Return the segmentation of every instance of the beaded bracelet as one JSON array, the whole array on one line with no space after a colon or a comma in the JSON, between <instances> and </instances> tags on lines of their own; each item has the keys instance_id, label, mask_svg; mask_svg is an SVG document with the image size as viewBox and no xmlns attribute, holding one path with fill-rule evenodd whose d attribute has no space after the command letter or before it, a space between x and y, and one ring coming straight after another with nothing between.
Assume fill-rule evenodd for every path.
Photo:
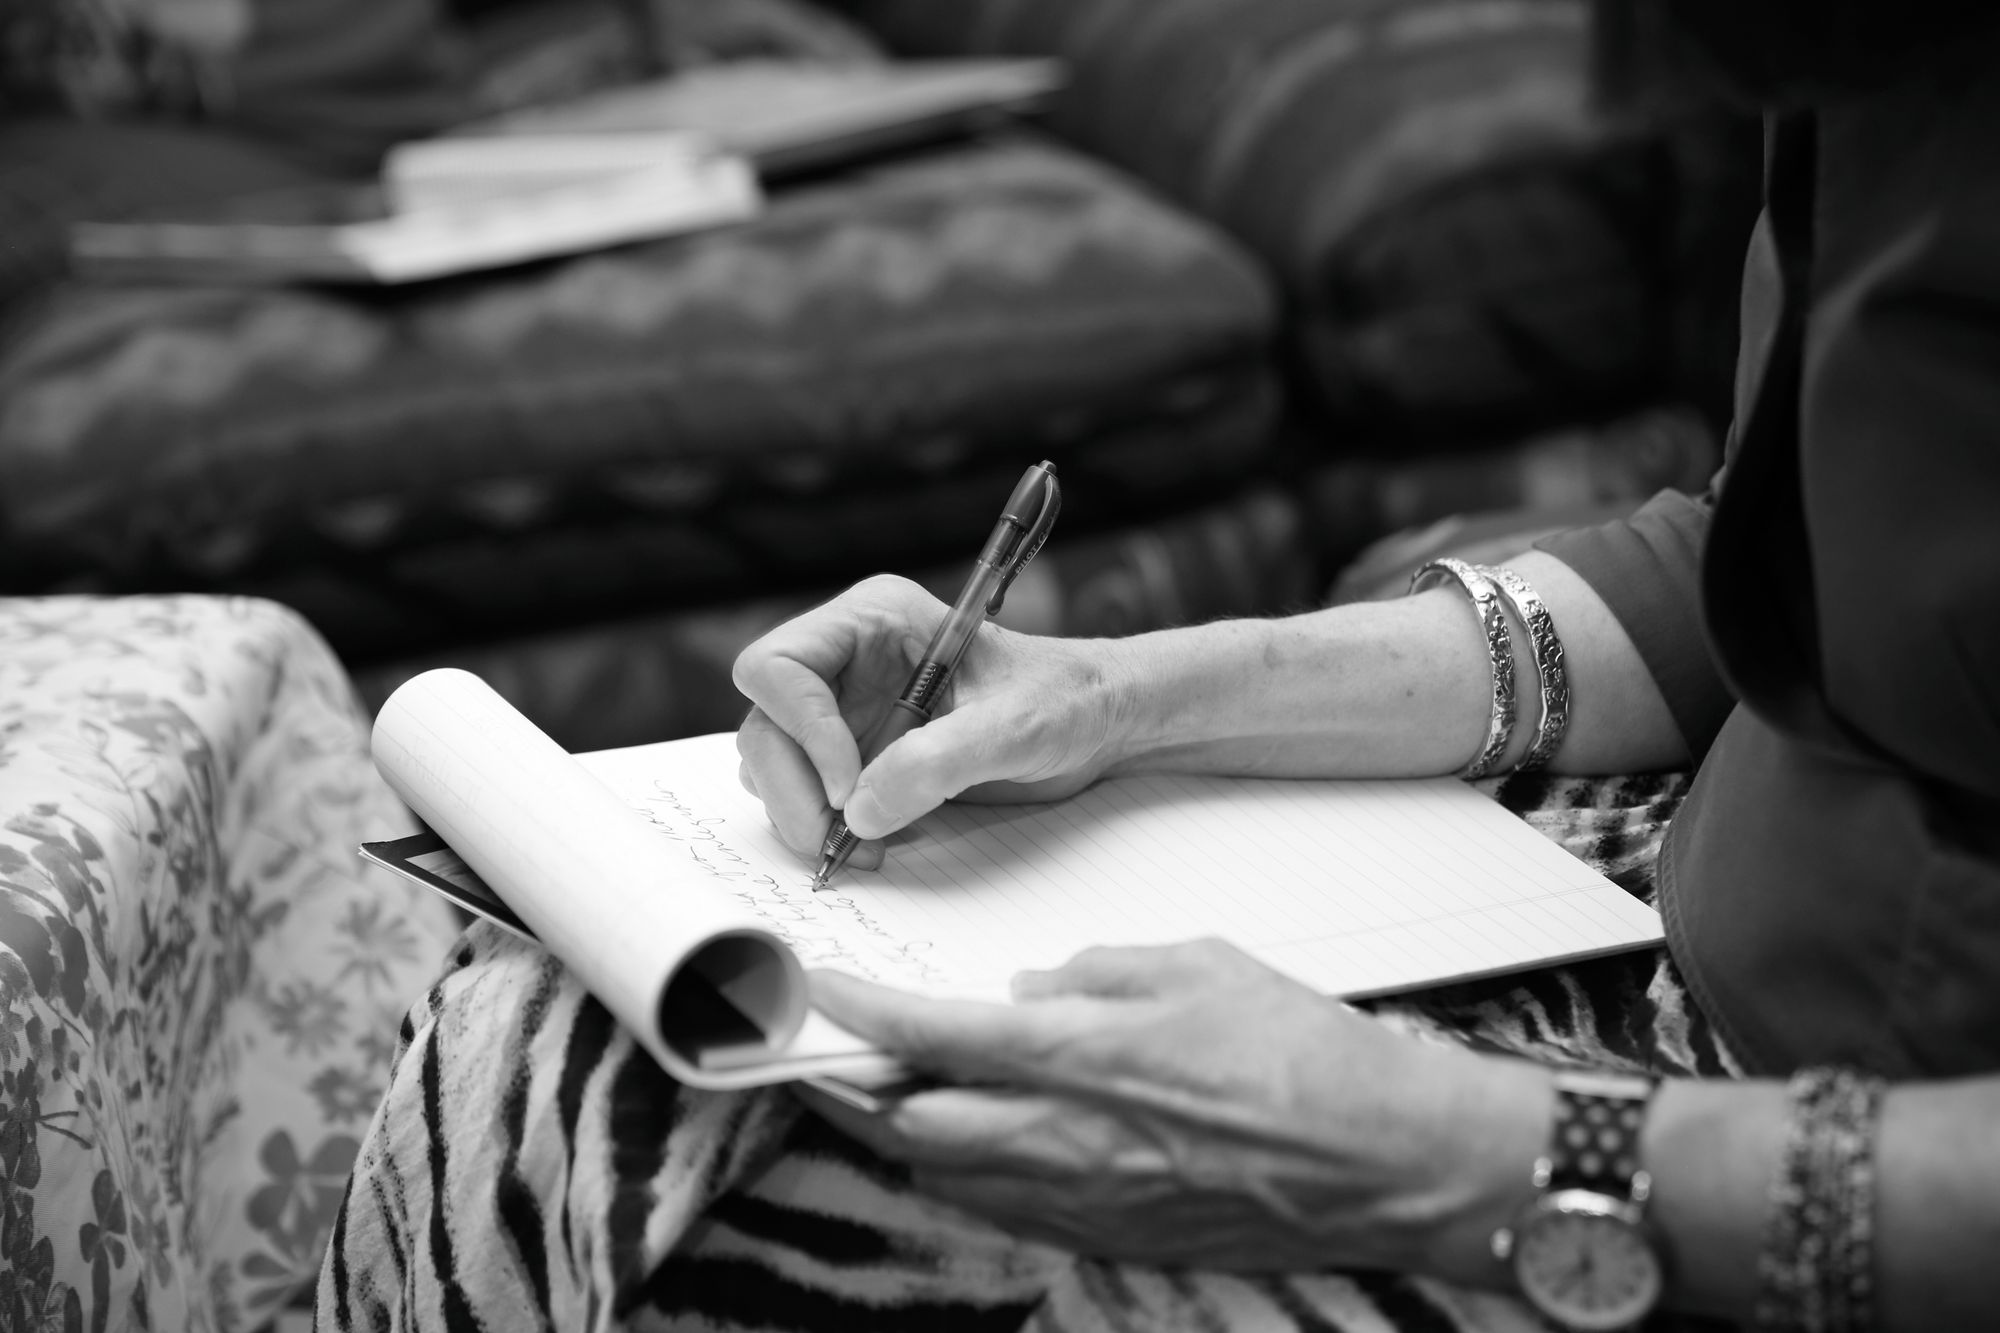
<instances>
[{"instance_id":1,"label":"beaded bracelet","mask_svg":"<svg viewBox=\"0 0 2000 1333\"><path fill-rule=\"evenodd\" d=\"M1491 707L1486 742L1458 776L1470 780L1486 775L1507 747L1517 717L1512 641L1498 591L1493 582L1473 566L1457 558L1446 557L1427 562L1413 574L1409 591L1415 593L1446 577L1455 580L1471 599L1485 634L1492 684Z\"/></svg>"},{"instance_id":2,"label":"beaded bracelet","mask_svg":"<svg viewBox=\"0 0 2000 1333\"><path fill-rule=\"evenodd\" d=\"M1494 581L1506 597L1527 632L1538 676L1541 712L1534 737L1521 759L1514 765L1516 771L1530 771L1546 765L1560 745L1569 719L1569 690L1563 646L1546 605L1525 579L1509 568L1498 566L1478 566L1479 571Z\"/></svg>"},{"instance_id":3,"label":"beaded bracelet","mask_svg":"<svg viewBox=\"0 0 2000 1333\"><path fill-rule=\"evenodd\" d=\"M1873 1227L1875 1186L1874 1143L1884 1090L1882 1080L1844 1069L1810 1068L1793 1075L1788 1086L1790 1117L1786 1144L1770 1193L1770 1208L1758 1262L1759 1291L1754 1310L1754 1327L1767 1333L1864 1333L1874 1327Z\"/></svg>"}]
</instances>

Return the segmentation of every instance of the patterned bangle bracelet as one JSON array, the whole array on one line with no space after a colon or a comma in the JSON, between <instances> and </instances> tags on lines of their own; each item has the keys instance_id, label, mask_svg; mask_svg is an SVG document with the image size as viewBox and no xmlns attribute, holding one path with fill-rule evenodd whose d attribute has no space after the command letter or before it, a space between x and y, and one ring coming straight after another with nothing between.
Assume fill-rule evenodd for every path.
<instances>
[{"instance_id":1,"label":"patterned bangle bracelet","mask_svg":"<svg viewBox=\"0 0 2000 1333\"><path fill-rule=\"evenodd\" d=\"M1758 1262L1758 1291L1753 1327L1761 1333L1866 1333L1874 1327L1873 1235L1875 1187L1874 1144L1884 1090L1882 1080L1842 1069L1810 1068L1795 1074L1789 1083L1790 1117L1786 1145L1771 1187L1769 1210Z\"/></svg>"},{"instance_id":2,"label":"patterned bangle bracelet","mask_svg":"<svg viewBox=\"0 0 2000 1333\"><path fill-rule=\"evenodd\" d=\"M1425 563L1413 575L1409 589L1414 594L1445 578L1454 579L1470 598L1483 628L1491 673L1492 691L1488 730L1485 744L1458 776L1468 780L1486 776L1508 745L1517 718L1512 641L1500 595L1493 582L1471 565L1459 559L1447 557Z\"/></svg>"},{"instance_id":3,"label":"patterned bangle bracelet","mask_svg":"<svg viewBox=\"0 0 2000 1333\"><path fill-rule=\"evenodd\" d=\"M1563 645L1544 602L1528 583L1510 568L1478 565L1479 571L1494 581L1506 597L1527 632L1538 677L1541 711L1534 738L1515 767L1516 771L1529 771L1544 767L1560 746L1568 722L1570 701Z\"/></svg>"}]
</instances>

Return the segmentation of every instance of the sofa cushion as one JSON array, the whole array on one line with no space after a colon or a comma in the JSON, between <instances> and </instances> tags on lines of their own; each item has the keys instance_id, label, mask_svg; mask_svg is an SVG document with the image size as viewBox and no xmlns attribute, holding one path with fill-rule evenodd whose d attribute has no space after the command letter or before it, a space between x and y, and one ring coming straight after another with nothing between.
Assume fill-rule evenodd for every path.
<instances>
[{"instance_id":1,"label":"sofa cushion","mask_svg":"<svg viewBox=\"0 0 2000 1333\"><path fill-rule=\"evenodd\" d=\"M1295 356L1311 398L1352 435L1444 438L1637 402L1657 392L1674 371L1677 288L1706 288L1708 272L1733 280L1755 204L1757 144L1720 123L1644 134L1606 123L1591 110L1587 0L970 0L846 0L849 8L905 53L1059 55L1072 79L1052 111L1054 128L1226 226L1271 265L1297 308ZM1683 221L1724 175L1731 202L1717 228L1694 237Z\"/></svg>"},{"instance_id":2,"label":"sofa cushion","mask_svg":"<svg viewBox=\"0 0 2000 1333\"><path fill-rule=\"evenodd\" d=\"M396 291L68 287L0 352L0 529L9 548L0 588L262 590L304 610L351 659L761 590L822 584L874 569L964 558L1025 463L1048 456L1072 479L1065 534L1106 527L1233 484L1263 442L1275 408L1266 362L1273 306L1254 264L1223 239L1097 165L1055 148L1016 139L939 152L785 194L750 224L524 269Z\"/></svg>"}]
</instances>

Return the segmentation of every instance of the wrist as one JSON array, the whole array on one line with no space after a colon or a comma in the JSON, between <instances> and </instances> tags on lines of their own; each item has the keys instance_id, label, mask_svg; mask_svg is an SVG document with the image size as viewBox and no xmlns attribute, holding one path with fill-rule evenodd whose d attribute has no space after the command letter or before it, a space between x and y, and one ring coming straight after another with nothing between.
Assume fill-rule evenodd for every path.
<instances>
[{"instance_id":1,"label":"wrist","mask_svg":"<svg viewBox=\"0 0 2000 1333\"><path fill-rule=\"evenodd\" d=\"M1092 776L1099 779L1142 770L1144 756L1149 753L1158 730L1156 694L1159 689L1157 656L1144 641L1155 635L1142 635L1129 638L1097 640L1088 645L1094 656L1091 688L1087 691L1089 717L1077 719L1077 726L1098 726L1101 738Z\"/></svg>"},{"instance_id":2,"label":"wrist","mask_svg":"<svg viewBox=\"0 0 2000 1333\"><path fill-rule=\"evenodd\" d=\"M1493 1234L1514 1221L1535 1196L1532 1166L1546 1148L1555 1100L1550 1070L1529 1061L1497 1057L1471 1057L1477 1074L1455 1081L1458 1092L1446 1109L1447 1132L1437 1157L1436 1214L1417 1266L1426 1275L1467 1287L1512 1287L1511 1271L1493 1255Z\"/></svg>"},{"instance_id":3,"label":"wrist","mask_svg":"<svg viewBox=\"0 0 2000 1333\"><path fill-rule=\"evenodd\" d=\"M1756 1263L1771 1176L1782 1150L1787 1122L1785 1087L1780 1082L1679 1079L1662 1083L1647 1125L1643 1151L1655 1184L1650 1215L1668 1238L1675 1257L1670 1296L1676 1307L1737 1320L1748 1315L1756 1287Z\"/></svg>"},{"instance_id":4,"label":"wrist","mask_svg":"<svg viewBox=\"0 0 2000 1333\"><path fill-rule=\"evenodd\" d=\"M1261 644L1270 635L1274 621L1238 620L1197 627L1158 631L1116 641L1112 670L1108 672L1111 762L1106 773L1123 774L1173 769L1189 752L1242 734L1245 723L1241 709L1250 664L1265 656Z\"/></svg>"}]
</instances>

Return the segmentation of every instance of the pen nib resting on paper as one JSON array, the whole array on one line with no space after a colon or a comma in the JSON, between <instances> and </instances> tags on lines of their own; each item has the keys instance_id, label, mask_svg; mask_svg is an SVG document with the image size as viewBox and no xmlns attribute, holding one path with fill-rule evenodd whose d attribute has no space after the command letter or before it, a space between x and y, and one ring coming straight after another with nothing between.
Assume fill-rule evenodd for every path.
<instances>
[{"instance_id":1,"label":"pen nib resting on paper","mask_svg":"<svg viewBox=\"0 0 2000 1333\"><path fill-rule=\"evenodd\" d=\"M847 829L844 820L836 816L822 845L819 864L812 881L812 891L817 893L827 888L831 879L844 865L861 840Z\"/></svg>"},{"instance_id":2,"label":"pen nib resting on paper","mask_svg":"<svg viewBox=\"0 0 2000 1333\"><path fill-rule=\"evenodd\" d=\"M870 762L900 736L928 721L948 686L951 676L981 623L1000 610L1010 585L1046 542L1060 508L1061 494L1054 464L1044 461L1028 468L1010 496L976 562L969 579L925 649L900 697L862 743L863 764ZM825 888L860 843L837 813L829 826L812 886L815 893Z\"/></svg>"}]
</instances>

